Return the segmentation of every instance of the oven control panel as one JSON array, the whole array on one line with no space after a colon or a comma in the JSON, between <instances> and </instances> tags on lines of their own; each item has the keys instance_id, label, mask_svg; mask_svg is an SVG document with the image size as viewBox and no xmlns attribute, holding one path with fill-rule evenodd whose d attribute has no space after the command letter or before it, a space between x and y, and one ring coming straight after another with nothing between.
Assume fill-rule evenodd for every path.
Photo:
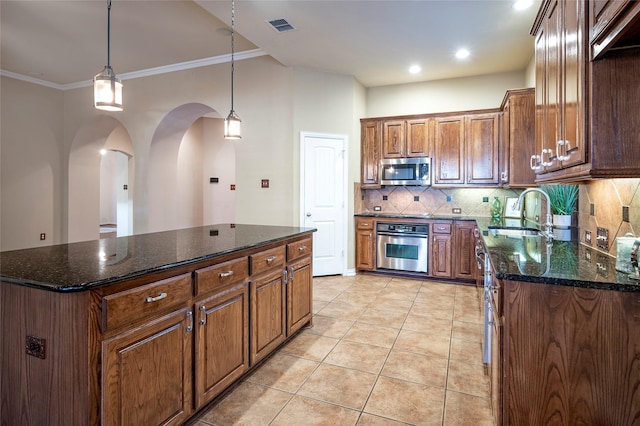
<instances>
[{"instance_id":1,"label":"oven control panel","mask_svg":"<svg viewBox=\"0 0 640 426\"><path fill-rule=\"evenodd\" d=\"M401 234L420 235L429 235L429 225L414 224L392 223L377 223L377 232L384 232Z\"/></svg>"}]
</instances>

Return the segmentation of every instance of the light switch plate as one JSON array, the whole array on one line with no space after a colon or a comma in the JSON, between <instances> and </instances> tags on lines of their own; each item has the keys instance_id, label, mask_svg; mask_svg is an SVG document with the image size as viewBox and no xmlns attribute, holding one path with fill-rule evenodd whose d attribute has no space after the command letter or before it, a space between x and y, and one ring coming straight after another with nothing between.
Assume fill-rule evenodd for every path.
<instances>
[{"instance_id":1,"label":"light switch plate","mask_svg":"<svg viewBox=\"0 0 640 426\"><path fill-rule=\"evenodd\" d=\"M605 251L609 251L609 233L608 229L600 227L597 227L597 235L596 237L597 247Z\"/></svg>"}]
</instances>

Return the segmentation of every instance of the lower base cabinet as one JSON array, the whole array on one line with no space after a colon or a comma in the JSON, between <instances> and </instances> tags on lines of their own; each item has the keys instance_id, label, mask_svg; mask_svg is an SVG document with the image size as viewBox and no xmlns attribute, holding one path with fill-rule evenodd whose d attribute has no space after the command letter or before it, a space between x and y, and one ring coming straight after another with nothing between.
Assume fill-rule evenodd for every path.
<instances>
[{"instance_id":1,"label":"lower base cabinet","mask_svg":"<svg viewBox=\"0 0 640 426\"><path fill-rule=\"evenodd\" d=\"M183 423L193 411L192 388L192 373L193 333L190 329L192 322L188 315L190 308L183 308L144 325L118 335L102 342L102 425L177 425Z\"/></svg>"},{"instance_id":2,"label":"lower base cabinet","mask_svg":"<svg viewBox=\"0 0 640 426\"><path fill-rule=\"evenodd\" d=\"M251 283L251 329L252 333L251 342L251 364L253 365L267 355L284 341L286 337L286 288L284 271L277 270Z\"/></svg>"},{"instance_id":3,"label":"lower base cabinet","mask_svg":"<svg viewBox=\"0 0 640 426\"><path fill-rule=\"evenodd\" d=\"M293 264L288 267L287 299L288 303L287 322L287 336L292 334L311 321L312 313L312 269L310 263L306 258Z\"/></svg>"}]
</instances>

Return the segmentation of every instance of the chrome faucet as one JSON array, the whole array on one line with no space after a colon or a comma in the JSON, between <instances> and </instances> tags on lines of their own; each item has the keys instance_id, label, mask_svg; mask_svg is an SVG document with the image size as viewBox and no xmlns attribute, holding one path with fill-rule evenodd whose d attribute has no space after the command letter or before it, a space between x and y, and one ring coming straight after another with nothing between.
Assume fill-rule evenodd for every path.
<instances>
[{"instance_id":1,"label":"chrome faucet","mask_svg":"<svg viewBox=\"0 0 640 426\"><path fill-rule=\"evenodd\" d=\"M547 202L547 207L546 222L544 225L546 229L546 235L549 241L553 238L553 221L551 211L551 203L548 194L544 191L538 188L529 188L521 193L516 204L516 208L517 207L521 206L522 201L527 193L534 192L538 192L542 194L546 198Z\"/></svg>"}]
</instances>

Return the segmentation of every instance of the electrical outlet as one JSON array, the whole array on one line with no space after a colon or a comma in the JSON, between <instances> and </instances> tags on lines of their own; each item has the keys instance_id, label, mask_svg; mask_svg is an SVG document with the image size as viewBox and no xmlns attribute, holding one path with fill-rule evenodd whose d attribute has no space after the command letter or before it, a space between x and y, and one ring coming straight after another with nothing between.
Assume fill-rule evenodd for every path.
<instances>
[{"instance_id":1,"label":"electrical outlet","mask_svg":"<svg viewBox=\"0 0 640 426\"><path fill-rule=\"evenodd\" d=\"M587 244L591 244L592 242L591 231L585 230L585 241Z\"/></svg>"},{"instance_id":2,"label":"electrical outlet","mask_svg":"<svg viewBox=\"0 0 640 426\"><path fill-rule=\"evenodd\" d=\"M482 200L483 203L488 202L489 202L489 197L483 197Z\"/></svg>"},{"instance_id":3,"label":"electrical outlet","mask_svg":"<svg viewBox=\"0 0 640 426\"><path fill-rule=\"evenodd\" d=\"M46 235L45 233L41 233L40 236L40 240L44 240L46 239Z\"/></svg>"},{"instance_id":4,"label":"electrical outlet","mask_svg":"<svg viewBox=\"0 0 640 426\"><path fill-rule=\"evenodd\" d=\"M590 203L590 216L595 216L595 205L594 203Z\"/></svg>"},{"instance_id":5,"label":"electrical outlet","mask_svg":"<svg viewBox=\"0 0 640 426\"><path fill-rule=\"evenodd\" d=\"M622 206L622 220L625 222L629 222L629 206Z\"/></svg>"},{"instance_id":6,"label":"electrical outlet","mask_svg":"<svg viewBox=\"0 0 640 426\"><path fill-rule=\"evenodd\" d=\"M378 212L381 211L381 206L374 206L374 211Z\"/></svg>"},{"instance_id":7,"label":"electrical outlet","mask_svg":"<svg viewBox=\"0 0 640 426\"><path fill-rule=\"evenodd\" d=\"M596 237L597 247L605 251L609 251L609 233L608 229L600 227L597 227L597 233Z\"/></svg>"},{"instance_id":8,"label":"electrical outlet","mask_svg":"<svg viewBox=\"0 0 640 426\"><path fill-rule=\"evenodd\" d=\"M461 208L453 208L452 211L453 214L461 214Z\"/></svg>"}]
</instances>

